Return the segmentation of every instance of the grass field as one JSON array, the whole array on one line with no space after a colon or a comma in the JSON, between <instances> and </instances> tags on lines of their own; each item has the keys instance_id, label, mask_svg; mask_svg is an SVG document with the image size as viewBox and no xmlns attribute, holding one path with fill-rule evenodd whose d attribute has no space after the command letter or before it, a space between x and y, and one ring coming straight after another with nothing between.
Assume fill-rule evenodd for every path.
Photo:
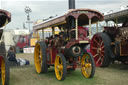
<instances>
[{"instance_id":1,"label":"grass field","mask_svg":"<svg viewBox=\"0 0 128 85\"><path fill-rule=\"evenodd\" d=\"M22 58L30 60L30 66L16 67L11 67L10 72L10 85L128 85L128 65L123 65L118 63L110 65L108 68L96 68L96 72L94 78L91 79L87 79L82 76L81 71L82 70L78 69L75 71L67 74L66 79L64 81L60 81L56 80L54 72L54 68L50 68L48 71L48 73L44 74L37 74L34 67L33 56L33 54L17 54L17 58Z\"/></svg>"}]
</instances>

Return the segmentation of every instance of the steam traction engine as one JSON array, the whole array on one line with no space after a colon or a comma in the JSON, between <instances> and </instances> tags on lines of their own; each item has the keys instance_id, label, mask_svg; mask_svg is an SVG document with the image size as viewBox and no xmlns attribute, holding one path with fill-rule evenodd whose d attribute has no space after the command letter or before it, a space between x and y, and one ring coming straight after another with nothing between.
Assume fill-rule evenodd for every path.
<instances>
[{"instance_id":1,"label":"steam traction engine","mask_svg":"<svg viewBox=\"0 0 128 85\"><path fill-rule=\"evenodd\" d=\"M8 61L6 55L5 45L1 38L3 33L3 29L0 29L0 85L9 85L9 68ZM11 14L8 12L4 10L1 10L0 8L0 28L5 26L7 23L11 21Z\"/></svg>"},{"instance_id":2,"label":"steam traction engine","mask_svg":"<svg viewBox=\"0 0 128 85\"><path fill-rule=\"evenodd\" d=\"M125 10L124 10L110 14L104 16L104 18L106 22L106 26L104 28L103 32L98 33L94 35L91 41L91 45L90 48L91 52L94 57L95 62L96 66L105 67L109 66L110 62L116 60L120 61L125 64L128 64L128 49L127 51L128 47L128 9L127 9ZM109 25L113 23L111 22L115 22L113 24L113 26L111 26Z\"/></svg>"},{"instance_id":3,"label":"steam traction engine","mask_svg":"<svg viewBox=\"0 0 128 85\"><path fill-rule=\"evenodd\" d=\"M95 70L95 66L94 62L93 57L91 54L86 51L85 47L90 43L91 31L91 24L94 24L98 22L99 21L103 20L103 15L99 12L94 10L88 9L71 9L73 10L69 10L68 13L64 14L64 15L53 19L48 21L43 22L34 26L34 30L36 31L37 35L39 31L42 30L42 39L38 40L38 41L35 46L34 55L34 61L37 74L38 73L46 73L49 67L54 66L55 70L55 73L57 80L64 80L66 75L66 72L70 70L74 70L79 67L81 67L81 69L83 76L87 78L91 78L94 76ZM48 29L46 28L51 28L53 34L45 39L44 34L44 30ZM57 28L60 30L60 33L56 35L54 31L56 27ZM89 26L89 30L85 27L83 26Z\"/></svg>"}]
</instances>

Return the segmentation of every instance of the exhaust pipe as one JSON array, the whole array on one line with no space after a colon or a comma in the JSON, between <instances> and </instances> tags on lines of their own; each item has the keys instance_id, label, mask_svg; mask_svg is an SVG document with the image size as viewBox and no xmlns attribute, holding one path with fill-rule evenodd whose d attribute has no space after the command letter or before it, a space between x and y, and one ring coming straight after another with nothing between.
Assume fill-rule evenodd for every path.
<instances>
[{"instance_id":1,"label":"exhaust pipe","mask_svg":"<svg viewBox=\"0 0 128 85\"><path fill-rule=\"evenodd\" d=\"M75 19L71 17L70 16L69 21L70 26L69 27L70 29L75 28ZM69 2L68 1L69 5L69 11L71 9L75 9L75 0L68 0Z\"/></svg>"},{"instance_id":2,"label":"exhaust pipe","mask_svg":"<svg viewBox=\"0 0 128 85\"><path fill-rule=\"evenodd\" d=\"M69 0L69 9L75 9L75 0Z\"/></svg>"}]
</instances>

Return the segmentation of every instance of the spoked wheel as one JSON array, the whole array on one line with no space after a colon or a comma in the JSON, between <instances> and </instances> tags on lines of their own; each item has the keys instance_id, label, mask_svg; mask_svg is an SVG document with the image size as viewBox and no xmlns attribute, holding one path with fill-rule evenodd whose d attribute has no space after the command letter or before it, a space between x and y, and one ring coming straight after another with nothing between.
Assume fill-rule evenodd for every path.
<instances>
[{"instance_id":1,"label":"spoked wheel","mask_svg":"<svg viewBox=\"0 0 128 85\"><path fill-rule=\"evenodd\" d=\"M38 73L46 73L48 68L46 58L46 44L43 42L37 42L35 46L34 55L34 62L37 74Z\"/></svg>"},{"instance_id":2,"label":"spoked wheel","mask_svg":"<svg viewBox=\"0 0 128 85\"><path fill-rule=\"evenodd\" d=\"M84 77L88 78L92 78L94 76L95 72L95 65L93 57L90 53L85 53L81 58L81 70Z\"/></svg>"},{"instance_id":3,"label":"spoked wheel","mask_svg":"<svg viewBox=\"0 0 128 85\"><path fill-rule=\"evenodd\" d=\"M92 39L91 41L90 48L92 54L94 58L95 63L97 67L107 67L110 63L110 55L111 57L109 50L110 52L110 43L111 43L109 38L107 34L103 33L97 33L99 34L95 34Z\"/></svg>"},{"instance_id":4,"label":"spoked wheel","mask_svg":"<svg viewBox=\"0 0 128 85\"><path fill-rule=\"evenodd\" d=\"M65 56L64 58L63 54L60 53L56 55L55 62L55 73L57 80L64 80L67 72L66 63Z\"/></svg>"},{"instance_id":5,"label":"spoked wheel","mask_svg":"<svg viewBox=\"0 0 128 85\"><path fill-rule=\"evenodd\" d=\"M2 57L1 55L1 72L0 70L1 74L1 81L0 85L9 85L9 66L8 61L6 57Z\"/></svg>"}]
</instances>

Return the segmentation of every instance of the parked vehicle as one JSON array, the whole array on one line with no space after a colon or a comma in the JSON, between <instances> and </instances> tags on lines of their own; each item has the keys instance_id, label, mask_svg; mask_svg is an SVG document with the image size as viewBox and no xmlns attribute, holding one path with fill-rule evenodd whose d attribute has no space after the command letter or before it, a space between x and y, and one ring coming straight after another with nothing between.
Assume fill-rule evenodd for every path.
<instances>
[{"instance_id":1,"label":"parked vehicle","mask_svg":"<svg viewBox=\"0 0 128 85\"><path fill-rule=\"evenodd\" d=\"M116 60L120 61L125 64L128 64L128 53L127 49L128 45L128 15L127 17L128 13L128 9L124 9L126 10L123 10L109 14L104 16L104 19L106 23L106 27L105 25L103 32L97 33L94 35L91 41L90 49L92 54L94 57L95 62L96 66L103 67L108 67L111 61L112 62ZM112 21L111 24L113 21L113 26L111 25L110 27L110 21Z\"/></svg>"},{"instance_id":2,"label":"parked vehicle","mask_svg":"<svg viewBox=\"0 0 128 85\"><path fill-rule=\"evenodd\" d=\"M9 85L9 68L8 61L6 55L5 45L1 38L3 33L3 29L0 29L0 81L1 79L0 84L3 85ZM0 9L0 28L5 26L5 25L11 21L11 14L7 11Z\"/></svg>"},{"instance_id":3,"label":"parked vehicle","mask_svg":"<svg viewBox=\"0 0 128 85\"><path fill-rule=\"evenodd\" d=\"M31 35L20 35L18 38L18 40L16 44L16 49L17 53L23 53L23 48L25 47L29 47L30 45L30 39Z\"/></svg>"}]
</instances>

